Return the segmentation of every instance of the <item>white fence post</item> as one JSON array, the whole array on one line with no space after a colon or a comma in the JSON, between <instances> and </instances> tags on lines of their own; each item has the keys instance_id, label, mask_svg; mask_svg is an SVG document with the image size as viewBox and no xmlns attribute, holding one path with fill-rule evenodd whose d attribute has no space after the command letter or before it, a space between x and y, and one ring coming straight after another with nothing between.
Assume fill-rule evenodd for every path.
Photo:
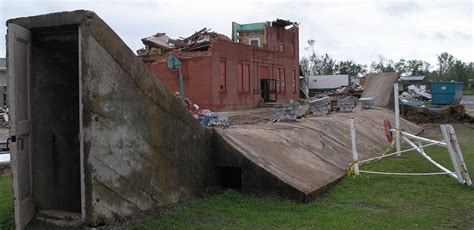
<instances>
[{"instance_id":1,"label":"white fence post","mask_svg":"<svg viewBox=\"0 0 474 230\"><path fill-rule=\"evenodd\" d=\"M459 163L460 172L467 186L472 186L472 182L468 172L468 170L463 157L462 152L459 145L454 129L450 124L446 125L448 133L449 133L450 137L453 142L454 148L457 157L458 165Z\"/></svg>"},{"instance_id":2,"label":"white fence post","mask_svg":"<svg viewBox=\"0 0 474 230\"><path fill-rule=\"evenodd\" d=\"M396 146L397 156L401 156L400 150L401 152L400 141L400 131L399 112L399 107L398 82L397 82L395 83L394 84L394 94L395 120L395 124L396 134L395 132Z\"/></svg>"},{"instance_id":3,"label":"white fence post","mask_svg":"<svg viewBox=\"0 0 474 230\"><path fill-rule=\"evenodd\" d=\"M464 183L464 180L460 171L459 164L456 154L453 148L453 145L451 137L449 133L449 130L446 125L440 125L441 131L445 141L447 145L448 152L450 156L453 166L455 172L459 183Z\"/></svg>"},{"instance_id":4,"label":"white fence post","mask_svg":"<svg viewBox=\"0 0 474 230\"><path fill-rule=\"evenodd\" d=\"M351 134L352 146L353 163L353 167L355 175L358 176L360 175L359 170L359 166L357 149L356 144L356 132L355 127L354 118L351 118L350 121Z\"/></svg>"}]
</instances>

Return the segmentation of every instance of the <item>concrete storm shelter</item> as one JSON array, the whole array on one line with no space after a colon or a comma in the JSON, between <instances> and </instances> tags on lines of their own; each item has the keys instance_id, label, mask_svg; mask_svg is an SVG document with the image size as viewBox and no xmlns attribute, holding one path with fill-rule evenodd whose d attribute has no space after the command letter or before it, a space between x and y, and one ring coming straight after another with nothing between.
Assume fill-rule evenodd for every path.
<instances>
[{"instance_id":1,"label":"concrete storm shelter","mask_svg":"<svg viewBox=\"0 0 474 230\"><path fill-rule=\"evenodd\" d=\"M9 83L9 100L12 119L11 142L16 228L24 228L34 216L66 216L74 218L86 225L95 226L188 198L205 191L212 168L210 157L212 131L202 128L178 101L144 65L125 44L95 13L88 11L74 11L8 20L7 51Z\"/></svg>"},{"instance_id":2,"label":"concrete storm shelter","mask_svg":"<svg viewBox=\"0 0 474 230\"><path fill-rule=\"evenodd\" d=\"M178 100L109 27L95 13L88 11L73 11L8 20L7 49L8 91L11 120L11 148L16 229L22 229L34 218L41 220L62 220L93 227L118 221L144 211L151 210L203 194L208 187L219 186L236 188L244 192L285 197L303 202L310 201L326 190L346 174L346 167L351 161L351 142L348 120L354 116L360 125L358 129L360 160L376 156L390 145L384 139L383 119L393 118L393 113L385 109L369 110L320 118L303 119L290 123L254 123L247 125L233 125L226 129L204 129ZM415 134L421 129L405 121L402 127ZM380 87L369 90L378 92Z\"/></svg>"}]
</instances>

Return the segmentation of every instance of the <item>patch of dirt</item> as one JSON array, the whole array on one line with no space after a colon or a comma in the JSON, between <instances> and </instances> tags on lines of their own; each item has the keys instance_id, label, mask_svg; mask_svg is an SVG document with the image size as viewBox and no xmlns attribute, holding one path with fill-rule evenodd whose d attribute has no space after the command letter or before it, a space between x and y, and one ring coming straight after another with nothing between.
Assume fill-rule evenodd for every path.
<instances>
[{"instance_id":1,"label":"patch of dirt","mask_svg":"<svg viewBox=\"0 0 474 230\"><path fill-rule=\"evenodd\" d=\"M11 175L11 171L9 166L1 165L0 166L0 176L9 176Z\"/></svg>"}]
</instances>

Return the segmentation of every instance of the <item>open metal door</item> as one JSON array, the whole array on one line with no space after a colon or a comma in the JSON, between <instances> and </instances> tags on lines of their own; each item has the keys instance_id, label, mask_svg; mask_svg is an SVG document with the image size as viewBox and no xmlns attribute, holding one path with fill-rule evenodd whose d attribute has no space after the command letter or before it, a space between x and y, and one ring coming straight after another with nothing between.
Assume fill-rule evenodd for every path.
<instances>
[{"instance_id":1,"label":"open metal door","mask_svg":"<svg viewBox=\"0 0 474 230\"><path fill-rule=\"evenodd\" d=\"M31 139L32 123L30 109L31 53L31 34L29 30L9 22L8 27L7 43L8 49L7 57L8 59L8 92L11 120L10 134L11 138L10 148L11 152L11 162L13 178L15 216L15 223L16 229L21 229L25 227L32 218L35 212L33 197L32 177L31 150Z\"/></svg>"}]
</instances>

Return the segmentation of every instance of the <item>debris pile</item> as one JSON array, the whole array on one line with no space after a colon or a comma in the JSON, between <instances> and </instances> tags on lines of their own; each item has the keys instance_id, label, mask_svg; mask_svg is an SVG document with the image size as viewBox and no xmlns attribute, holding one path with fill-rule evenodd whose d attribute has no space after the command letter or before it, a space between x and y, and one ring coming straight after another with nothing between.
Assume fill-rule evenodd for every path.
<instances>
[{"instance_id":1,"label":"debris pile","mask_svg":"<svg viewBox=\"0 0 474 230\"><path fill-rule=\"evenodd\" d=\"M152 36L144 38L142 40L143 44L147 47L137 50L137 54L140 56L147 56L160 55L174 50L189 51L206 51L209 47L212 40L216 38L220 38L230 40L229 38L224 35L215 32L211 32L211 29L204 28L196 32L190 36L185 38L173 39L168 36L164 33L158 33Z\"/></svg>"},{"instance_id":2,"label":"debris pile","mask_svg":"<svg viewBox=\"0 0 474 230\"><path fill-rule=\"evenodd\" d=\"M289 103L279 103L274 105L274 108L277 112L277 116L276 121L286 122L291 121L296 121L297 117L298 110L300 106L301 105L297 102L293 102L291 99Z\"/></svg>"},{"instance_id":3,"label":"debris pile","mask_svg":"<svg viewBox=\"0 0 474 230\"><path fill-rule=\"evenodd\" d=\"M196 119L199 113L200 113L199 108L200 108L199 105L193 103L188 97L184 96L184 102L187 109ZM177 90L174 95L181 101L181 95Z\"/></svg>"},{"instance_id":4,"label":"debris pile","mask_svg":"<svg viewBox=\"0 0 474 230\"><path fill-rule=\"evenodd\" d=\"M360 98L359 101L361 104L361 108L366 109L371 109L374 105L374 99L370 97L363 97L365 98Z\"/></svg>"},{"instance_id":5,"label":"debris pile","mask_svg":"<svg viewBox=\"0 0 474 230\"><path fill-rule=\"evenodd\" d=\"M352 112L352 110L355 104L355 101L353 97L349 96L348 97L342 98L337 100L337 104L340 112Z\"/></svg>"},{"instance_id":6,"label":"debris pile","mask_svg":"<svg viewBox=\"0 0 474 230\"><path fill-rule=\"evenodd\" d=\"M327 116L329 113L331 109L330 98L327 96L325 96L325 97L317 99L311 100L309 101L310 109L311 113L315 116Z\"/></svg>"},{"instance_id":7,"label":"debris pile","mask_svg":"<svg viewBox=\"0 0 474 230\"><path fill-rule=\"evenodd\" d=\"M207 110L202 110L200 114L198 119L200 124L204 126L218 127L222 127L225 128L230 127L228 114L224 112L213 112L209 110L205 109Z\"/></svg>"},{"instance_id":8,"label":"debris pile","mask_svg":"<svg viewBox=\"0 0 474 230\"><path fill-rule=\"evenodd\" d=\"M424 89L419 88L414 85L410 85L407 90L403 92L400 96L400 103L403 105L411 106L416 108L425 107L425 106L424 102L430 100L432 98L431 94Z\"/></svg>"}]
</instances>

